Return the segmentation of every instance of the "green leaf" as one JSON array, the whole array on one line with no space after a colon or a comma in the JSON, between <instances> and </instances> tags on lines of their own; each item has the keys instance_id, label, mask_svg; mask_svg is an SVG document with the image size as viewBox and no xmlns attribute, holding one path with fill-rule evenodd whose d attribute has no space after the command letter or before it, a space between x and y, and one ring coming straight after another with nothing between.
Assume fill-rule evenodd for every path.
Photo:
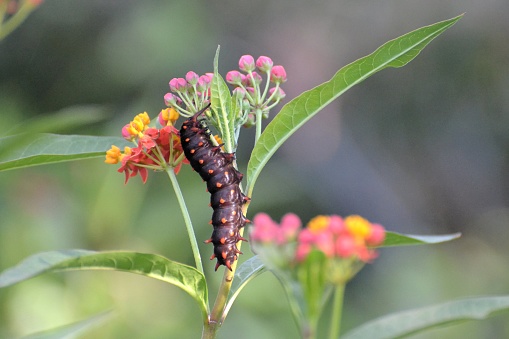
<instances>
[{"instance_id":1,"label":"green leaf","mask_svg":"<svg viewBox=\"0 0 509 339\"><path fill-rule=\"evenodd\" d=\"M92 158L105 156L105 153L113 144L121 148L130 144L121 137L107 137L75 135L37 134L24 134L0 138L0 171L59 162Z\"/></svg>"},{"instance_id":2,"label":"green leaf","mask_svg":"<svg viewBox=\"0 0 509 339\"><path fill-rule=\"evenodd\" d=\"M80 321L55 328L45 331L36 333L23 337L23 339L52 339L69 338L73 338L99 325L106 320L111 317L111 311L106 311L86 319Z\"/></svg>"},{"instance_id":3,"label":"green leaf","mask_svg":"<svg viewBox=\"0 0 509 339\"><path fill-rule=\"evenodd\" d=\"M0 287L8 286L46 272L56 272L82 270L110 270L128 272L142 275L172 284L180 288L189 294L198 302L204 321L207 321L208 305L208 293L206 281L204 275L194 268L180 263L174 262L164 257L153 254L130 252L98 252L79 250L67 250L65 251L54 251L37 254L26 259L18 265L5 271L0 274Z\"/></svg>"},{"instance_id":4,"label":"green leaf","mask_svg":"<svg viewBox=\"0 0 509 339\"><path fill-rule=\"evenodd\" d=\"M303 93L286 104L267 126L253 149L248 165L247 173L248 179L248 196L251 196L254 185L262 169L279 147L295 132L317 113L346 91L377 72L389 67L399 68L405 65L417 56L421 50L435 38L449 28L462 17L458 16L454 18L421 28L386 43L371 54L356 61L342 68L328 81L314 88Z\"/></svg>"},{"instance_id":5,"label":"green leaf","mask_svg":"<svg viewBox=\"0 0 509 339\"><path fill-rule=\"evenodd\" d=\"M460 300L422 308L414 310L405 311L387 315L364 324L352 330L342 337L344 339L360 339L369 338L373 339L392 338L396 338L406 336L448 324L473 320L480 320L485 319L491 316L496 312L509 310L509 296L495 296L493 297L484 297Z\"/></svg>"},{"instance_id":6,"label":"green leaf","mask_svg":"<svg viewBox=\"0 0 509 339\"><path fill-rule=\"evenodd\" d=\"M235 273L231 288L230 290L227 304L223 312L222 319L223 323L227 315L236 298L239 294L242 289L253 279L266 271L266 268L263 263L258 256L254 256L247 260L238 267Z\"/></svg>"},{"instance_id":7,"label":"green leaf","mask_svg":"<svg viewBox=\"0 0 509 339\"><path fill-rule=\"evenodd\" d=\"M58 133L64 133L70 129L72 129L101 121L108 117L108 111L105 106L93 105L79 105L67 107L54 113L41 116L24 121L20 124L16 125L1 136L14 135L23 133L28 134L45 132Z\"/></svg>"},{"instance_id":8,"label":"green leaf","mask_svg":"<svg viewBox=\"0 0 509 339\"><path fill-rule=\"evenodd\" d=\"M430 236L416 235L407 235L401 234L394 232L386 232L386 237L383 244L380 247L409 246L410 245L433 244L445 242L453 240L459 238L461 235L461 233L448 234L444 235L434 235Z\"/></svg>"},{"instance_id":9,"label":"green leaf","mask_svg":"<svg viewBox=\"0 0 509 339\"><path fill-rule=\"evenodd\" d=\"M232 109L232 98L228 86L218 71L218 63L220 46L218 46L214 60L214 76L211 85L211 107L216 116L219 131L220 131L226 152L232 153L235 146L235 141L233 133L234 131L234 122L235 118Z\"/></svg>"}]
</instances>

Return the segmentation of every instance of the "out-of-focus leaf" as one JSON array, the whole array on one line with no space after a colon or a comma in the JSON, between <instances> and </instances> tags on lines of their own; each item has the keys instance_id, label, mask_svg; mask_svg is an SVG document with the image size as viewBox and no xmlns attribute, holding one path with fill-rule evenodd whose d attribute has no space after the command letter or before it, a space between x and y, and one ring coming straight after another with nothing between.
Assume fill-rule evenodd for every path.
<instances>
[{"instance_id":1,"label":"out-of-focus leaf","mask_svg":"<svg viewBox=\"0 0 509 339\"><path fill-rule=\"evenodd\" d=\"M380 247L409 246L410 245L435 244L450 241L459 238L461 235L461 233L448 234L444 235L425 235L427 236L419 235L409 235L401 234L394 232L386 232L386 237L383 244Z\"/></svg>"},{"instance_id":2,"label":"out-of-focus leaf","mask_svg":"<svg viewBox=\"0 0 509 339\"><path fill-rule=\"evenodd\" d=\"M496 312L509 310L509 296L494 296L459 300L413 310L405 311L392 314L370 321L348 332L342 339L363 339L368 338L372 339L395 338L406 336L448 324L462 322L472 320L478 320L485 319L491 316Z\"/></svg>"},{"instance_id":3,"label":"out-of-focus leaf","mask_svg":"<svg viewBox=\"0 0 509 339\"><path fill-rule=\"evenodd\" d=\"M125 139L118 137L107 137L75 135L37 134L23 134L21 135L11 136L0 138L0 171L59 162L69 161L99 157L104 157L106 152L113 144L121 148L130 144Z\"/></svg>"},{"instance_id":4,"label":"out-of-focus leaf","mask_svg":"<svg viewBox=\"0 0 509 339\"><path fill-rule=\"evenodd\" d=\"M99 325L106 320L111 317L112 314L111 311L106 311L83 320L41 332L36 333L23 337L23 339L53 339L74 338L79 335Z\"/></svg>"},{"instance_id":5,"label":"out-of-focus leaf","mask_svg":"<svg viewBox=\"0 0 509 339\"><path fill-rule=\"evenodd\" d=\"M258 256L254 256L243 263L238 267L235 273L231 288L229 294L228 302L223 312L222 321L225 319L233 303L240 292L247 284L249 282L261 274L266 271L266 269L263 263Z\"/></svg>"},{"instance_id":6,"label":"out-of-focus leaf","mask_svg":"<svg viewBox=\"0 0 509 339\"><path fill-rule=\"evenodd\" d=\"M6 270L0 274L0 287L8 286L46 272L56 272L82 270L110 270L128 272L142 275L172 284L184 290L196 300L201 310L204 322L207 318L208 308L208 292L205 276L193 267L172 261L164 257L153 254L130 252L96 252L80 250L67 250L45 252L31 256L16 266Z\"/></svg>"},{"instance_id":7,"label":"out-of-focus leaf","mask_svg":"<svg viewBox=\"0 0 509 339\"><path fill-rule=\"evenodd\" d=\"M356 61L342 68L328 81L314 88L303 93L286 104L267 126L253 149L248 165L247 174L248 179L247 188L248 195L251 196L254 185L261 171L267 162L286 140L316 114L335 99L352 87L371 76L377 72L389 67L398 68L403 66L415 58L426 45L457 22L461 16L421 28L390 41L384 44L371 54Z\"/></svg>"},{"instance_id":8,"label":"out-of-focus leaf","mask_svg":"<svg viewBox=\"0 0 509 339\"><path fill-rule=\"evenodd\" d=\"M70 129L80 127L89 124L98 122L105 119L108 115L106 107L97 105L89 105L83 106L75 106L67 107L53 114L46 114L26 121L8 130L3 136L20 134L23 133L45 133L49 132L54 133L64 133Z\"/></svg>"}]
</instances>

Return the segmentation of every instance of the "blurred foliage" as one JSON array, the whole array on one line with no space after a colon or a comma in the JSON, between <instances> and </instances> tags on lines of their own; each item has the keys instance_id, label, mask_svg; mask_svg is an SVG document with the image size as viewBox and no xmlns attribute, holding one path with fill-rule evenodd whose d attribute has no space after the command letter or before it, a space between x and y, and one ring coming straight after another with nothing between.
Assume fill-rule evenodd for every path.
<instances>
[{"instance_id":1,"label":"blurred foliage","mask_svg":"<svg viewBox=\"0 0 509 339\"><path fill-rule=\"evenodd\" d=\"M249 214L264 211L277 218L292 210L306 220L317 214L360 214L392 230L407 233L430 234L462 232L465 236L456 242L430 247L384 249L375 265L368 266L346 289L345 330L382 314L429 305L466 296L508 294L509 270L503 270L509 257L509 183L507 174L509 167L509 44L506 38L509 2L501 0L487 2L419 1L373 3L324 0L311 3L304 1L162 1L47 0L15 31L0 43L0 123L2 135L69 107L92 106L104 112L103 120L83 125L52 126L44 132L118 136L123 125L143 110L154 116L162 107L169 80L190 70L202 73L210 71L216 46L221 44L220 72L233 69L240 54L267 55L286 68L289 80L284 86L288 99L326 80L342 66L366 54L385 41L426 24L467 12L464 19L405 68L385 71L357 87L295 134L270 162L257 182ZM190 265L193 261L177 203L165 176L151 173L145 186L137 179L124 186L123 176L97 159L4 172L0 176L0 271L37 252L58 249L127 250L157 253ZM116 316L83 337L125 338L198 337L201 331L199 310L184 292L152 279L111 272L79 272L45 275L0 291L0 337L14 337L74 322L113 307ZM292 338L297 336L283 291L274 277L266 273L247 286L234 305L220 336L226 338ZM200 240L209 238L211 211L202 181L187 167L178 175ZM506 315L489 320L441 329L414 338L509 337ZM237 158L243 171L252 145L252 130L242 134ZM77 120L86 121L87 110L76 110ZM200 245L205 258L212 251L212 246ZM219 273L210 286L212 295L220 281ZM244 246L241 261L251 256L248 246ZM211 274L214 264L205 263Z\"/></svg>"}]
</instances>

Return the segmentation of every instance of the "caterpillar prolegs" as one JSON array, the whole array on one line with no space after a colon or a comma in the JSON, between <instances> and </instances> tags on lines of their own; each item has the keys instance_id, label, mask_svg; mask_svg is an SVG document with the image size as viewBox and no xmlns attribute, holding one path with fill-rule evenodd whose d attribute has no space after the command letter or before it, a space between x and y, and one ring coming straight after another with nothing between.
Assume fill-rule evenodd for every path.
<instances>
[{"instance_id":1,"label":"caterpillar prolegs","mask_svg":"<svg viewBox=\"0 0 509 339\"><path fill-rule=\"evenodd\" d=\"M207 188L211 196L210 200L213 213L211 222L214 228L211 238L205 242L214 244L214 254L210 257L217 259L215 270L222 264L231 270L231 266L241 253L235 245L241 240L247 240L240 236L239 231L248 221L242 212L242 207L249 199L242 193L239 185L244 175L233 167L234 154L221 152L221 146L213 145L210 138L210 133L203 121L197 119L208 107L207 107L185 121L180 130L181 143L186 157L195 171L199 173L202 178L207 184Z\"/></svg>"}]
</instances>

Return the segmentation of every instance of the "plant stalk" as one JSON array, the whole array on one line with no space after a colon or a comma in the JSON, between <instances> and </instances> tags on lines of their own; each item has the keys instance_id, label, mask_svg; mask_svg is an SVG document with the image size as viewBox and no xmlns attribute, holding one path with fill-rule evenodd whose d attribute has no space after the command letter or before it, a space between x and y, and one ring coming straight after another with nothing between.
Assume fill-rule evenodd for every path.
<instances>
[{"instance_id":1,"label":"plant stalk","mask_svg":"<svg viewBox=\"0 0 509 339\"><path fill-rule=\"evenodd\" d=\"M257 142L261 135L262 129L262 115L263 111L261 109L257 108L255 112L256 125L255 142L255 146Z\"/></svg>"},{"instance_id":2,"label":"plant stalk","mask_svg":"<svg viewBox=\"0 0 509 339\"><path fill-rule=\"evenodd\" d=\"M333 306L331 317L331 322L330 326L329 339L335 339L339 338L341 327L341 323L343 303L345 287L345 283L340 283L336 285L334 293Z\"/></svg>"},{"instance_id":3,"label":"plant stalk","mask_svg":"<svg viewBox=\"0 0 509 339\"><path fill-rule=\"evenodd\" d=\"M193 254L195 261L196 268L203 274L204 272L201 258L190 216L186 205L179 185L175 174L173 168L167 167L166 170L171 182L181 210L189 237Z\"/></svg>"}]
</instances>

